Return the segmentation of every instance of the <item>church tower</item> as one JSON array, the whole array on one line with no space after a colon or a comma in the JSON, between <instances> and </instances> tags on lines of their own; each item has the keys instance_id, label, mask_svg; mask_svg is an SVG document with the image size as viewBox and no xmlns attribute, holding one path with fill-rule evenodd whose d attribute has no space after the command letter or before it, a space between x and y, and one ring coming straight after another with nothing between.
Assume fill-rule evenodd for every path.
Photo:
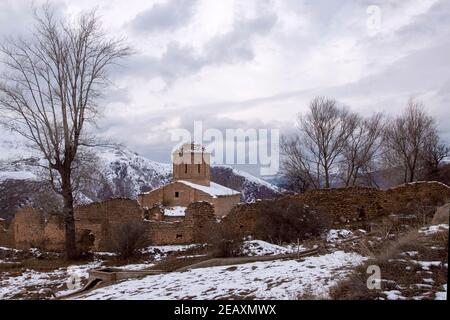
<instances>
[{"instance_id":1,"label":"church tower","mask_svg":"<svg viewBox=\"0 0 450 320\"><path fill-rule=\"evenodd\" d=\"M210 153L206 152L204 147L199 144L191 143L183 144L183 145L172 153L173 165L173 181L183 180L202 185L209 186L210 184Z\"/></svg>"}]
</instances>

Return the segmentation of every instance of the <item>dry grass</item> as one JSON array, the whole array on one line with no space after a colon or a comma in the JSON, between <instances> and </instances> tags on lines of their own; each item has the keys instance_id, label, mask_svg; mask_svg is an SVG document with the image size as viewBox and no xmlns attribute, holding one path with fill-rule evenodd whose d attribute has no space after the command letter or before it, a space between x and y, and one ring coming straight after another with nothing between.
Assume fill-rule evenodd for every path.
<instances>
[{"instance_id":1,"label":"dry grass","mask_svg":"<svg viewBox=\"0 0 450 320\"><path fill-rule=\"evenodd\" d=\"M51 272L60 268L67 267L74 264L74 261L69 261L62 259L45 259L33 258L29 258L19 262L7 263L0 263L0 272L20 272L23 270L29 269L41 272ZM78 261L80 263L87 262L89 261Z\"/></svg>"},{"instance_id":2,"label":"dry grass","mask_svg":"<svg viewBox=\"0 0 450 320\"><path fill-rule=\"evenodd\" d=\"M416 284L429 284L424 282L424 278L433 279L432 288L425 290L432 293L428 296L423 298L430 299L434 298L433 292L437 291L443 284L447 283L447 269L443 264L448 262L448 231L443 231L429 236L419 233L417 228L406 233L394 240L386 241L383 249L378 253L373 253L369 248L367 251L372 258L367 261L362 265L356 268L355 272L347 279L339 283L331 289L330 294L333 299L355 300L385 298L385 296L381 291L397 290L401 290L401 295L407 298L411 298L415 296L419 296L425 292L422 288L418 288ZM376 265L380 267L382 280L381 286L381 290L368 290L366 283L369 276L366 272L369 265ZM416 261L441 261L441 266L432 267L429 271L423 269ZM410 257L404 253L410 252L417 253Z\"/></svg>"}]
</instances>

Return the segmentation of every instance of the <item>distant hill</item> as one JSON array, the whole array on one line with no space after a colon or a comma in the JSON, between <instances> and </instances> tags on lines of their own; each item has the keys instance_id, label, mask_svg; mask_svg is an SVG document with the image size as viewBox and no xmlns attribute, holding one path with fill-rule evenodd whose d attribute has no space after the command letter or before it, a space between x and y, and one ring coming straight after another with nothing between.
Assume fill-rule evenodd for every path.
<instances>
[{"instance_id":1,"label":"distant hill","mask_svg":"<svg viewBox=\"0 0 450 320\"><path fill-rule=\"evenodd\" d=\"M94 182L83 186L76 196L76 203L87 203L117 197L137 198L139 194L159 187L170 182L172 177L172 170L171 165L150 160L124 148L107 149L100 148L95 151L98 159L95 165ZM47 198L44 202L52 206L59 199L51 195L50 188L44 184L40 178L40 168L36 165L44 161L38 158L35 154L18 141L0 141L0 217L10 217L18 207L42 201L41 200ZM242 192L242 201L249 202L259 199L276 197L279 193L278 188L271 184L247 173L224 166L214 166L212 170L212 180L223 185Z\"/></svg>"}]
</instances>

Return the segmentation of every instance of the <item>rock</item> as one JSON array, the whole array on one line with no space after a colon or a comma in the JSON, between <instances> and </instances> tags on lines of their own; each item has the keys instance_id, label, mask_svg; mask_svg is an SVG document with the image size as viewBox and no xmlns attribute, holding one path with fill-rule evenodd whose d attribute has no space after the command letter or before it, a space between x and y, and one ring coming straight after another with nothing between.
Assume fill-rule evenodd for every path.
<instances>
[{"instance_id":1,"label":"rock","mask_svg":"<svg viewBox=\"0 0 450 320\"><path fill-rule=\"evenodd\" d=\"M449 223L450 203L447 203L447 204L438 208L437 208L432 220L432 224L447 224Z\"/></svg>"},{"instance_id":2,"label":"rock","mask_svg":"<svg viewBox=\"0 0 450 320\"><path fill-rule=\"evenodd\" d=\"M347 220L344 216L340 216L339 219L340 222L345 223L347 222Z\"/></svg>"}]
</instances>

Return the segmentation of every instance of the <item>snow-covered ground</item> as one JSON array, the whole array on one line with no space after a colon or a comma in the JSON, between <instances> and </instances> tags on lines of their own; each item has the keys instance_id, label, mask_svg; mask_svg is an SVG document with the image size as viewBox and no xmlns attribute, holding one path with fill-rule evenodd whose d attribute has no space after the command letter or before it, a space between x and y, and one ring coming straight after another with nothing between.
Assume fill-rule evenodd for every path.
<instances>
[{"instance_id":1,"label":"snow-covered ground","mask_svg":"<svg viewBox=\"0 0 450 320\"><path fill-rule=\"evenodd\" d=\"M53 271L47 272L42 272L29 269L22 272L0 272L0 299L48 299L54 296L61 296L69 294L81 288L87 282L89 270L102 266L104 257L112 257L116 254L107 252L95 252L96 261L80 265L73 265L66 267L59 268ZM179 245L157 246L151 246L144 249L142 252L148 254L148 261L133 264L113 266L110 266L114 268L130 270L141 270L152 267L157 262L161 260L169 254L180 253L200 245ZM23 254L24 250L9 249L11 248L0 247L0 251L10 252L12 254ZM13 256L10 259L0 259L1 264L17 263L19 260ZM28 251L35 257L39 257L43 253L37 249L33 248Z\"/></svg>"},{"instance_id":2,"label":"snow-covered ground","mask_svg":"<svg viewBox=\"0 0 450 320\"><path fill-rule=\"evenodd\" d=\"M142 279L125 281L111 286L95 290L77 299L215 299L240 299L244 298L267 299L295 299L305 295L323 298L327 298L330 287L350 273L351 269L365 260L364 256L354 253L346 253L341 250L320 256L308 257L302 260L283 260L251 263L242 265L214 267L190 270L186 272L176 272L167 274L148 276Z\"/></svg>"},{"instance_id":3,"label":"snow-covered ground","mask_svg":"<svg viewBox=\"0 0 450 320\"><path fill-rule=\"evenodd\" d=\"M51 272L40 272L33 270L27 270L18 276L4 272L0 278L0 299L35 297L41 294L47 296L46 290L49 290L53 292L57 291L57 296L69 294L81 288L81 281L88 278L88 270L101 266L101 261L95 261L90 263L82 265L75 265L64 268L60 268Z\"/></svg>"},{"instance_id":4,"label":"snow-covered ground","mask_svg":"<svg viewBox=\"0 0 450 320\"><path fill-rule=\"evenodd\" d=\"M302 246L297 246L293 245L285 246L281 246L259 240L250 240L243 243L242 253L247 256L256 256L275 255L295 253L306 249Z\"/></svg>"}]
</instances>

